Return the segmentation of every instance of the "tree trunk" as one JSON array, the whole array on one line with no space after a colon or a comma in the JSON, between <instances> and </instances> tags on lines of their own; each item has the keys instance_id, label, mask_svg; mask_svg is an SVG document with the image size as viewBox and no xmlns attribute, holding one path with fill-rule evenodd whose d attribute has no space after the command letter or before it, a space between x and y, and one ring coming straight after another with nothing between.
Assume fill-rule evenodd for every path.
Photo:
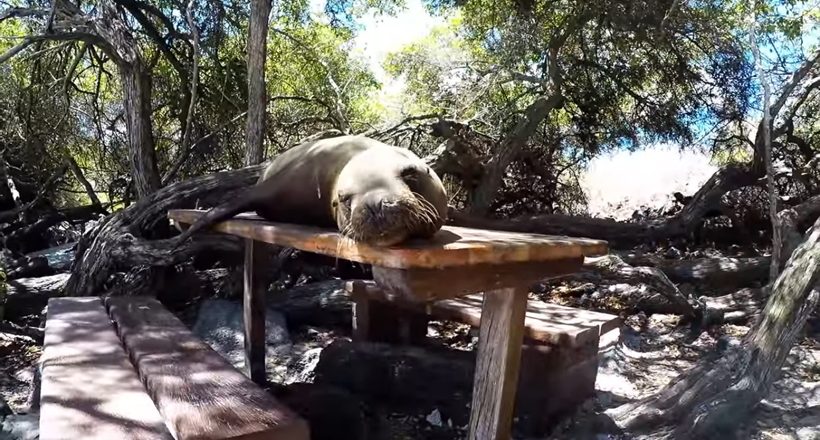
<instances>
[{"instance_id":1,"label":"tree trunk","mask_svg":"<svg viewBox=\"0 0 820 440\"><path fill-rule=\"evenodd\" d=\"M740 344L718 359L704 359L693 369L685 373L656 395L612 410L610 415L621 427L634 432L663 427L669 428L667 437L684 439L697 438L725 438L747 417L769 390L772 383L776 381L785 359L810 313L815 309L819 293L815 287L820 274L820 219L818 218L804 240L795 250L771 288L771 294L759 319Z\"/></svg>"},{"instance_id":2,"label":"tree trunk","mask_svg":"<svg viewBox=\"0 0 820 440\"><path fill-rule=\"evenodd\" d=\"M271 6L271 0L251 0L250 22L249 26L247 74L248 78L248 111L246 129L246 143L245 166L261 163L263 159L263 141L265 129L266 100L265 77L265 64L268 30L268 22Z\"/></svg>"},{"instance_id":3,"label":"tree trunk","mask_svg":"<svg viewBox=\"0 0 820 440\"><path fill-rule=\"evenodd\" d=\"M235 196L235 192L255 183L262 171L261 164L233 171L216 173L179 182L161 189L133 205L110 216L83 236L78 244L70 278L67 284L66 291L68 296L83 296L97 294L114 271L120 268L129 268L136 264L163 266L176 264L199 252L219 250L233 251L238 249L237 239L223 235L197 234L193 241L169 254L176 240L171 239L148 242L144 240L168 235L154 231L160 223L167 224L167 210L174 208L188 208L198 202L205 206L219 204Z\"/></svg>"},{"instance_id":4,"label":"tree trunk","mask_svg":"<svg viewBox=\"0 0 820 440\"><path fill-rule=\"evenodd\" d=\"M482 215L486 214L495 198L502 184L504 175L508 166L515 158L540 124L563 99L560 91L556 90L552 96L543 95L538 97L526 110L524 115L510 134L506 136L499 146L495 150L493 156L485 167L485 171L478 186L471 195L469 205L469 213L475 215Z\"/></svg>"},{"instance_id":5,"label":"tree trunk","mask_svg":"<svg viewBox=\"0 0 820 440\"><path fill-rule=\"evenodd\" d=\"M760 54L755 34L755 28L758 24L754 16L754 8L752 8L752 20L750 30L750 45L752 49L758 74L763 90L763 116L762 121L763 153L763 161L766 172L770 219L772 226L773 241L770 271L770 279L775 279L779 272L781 259L780 254L782 250L781 231L778 225L777 206L778 192L774 179L774 171L772 157L772 133L770 95L770 84L764 73Z\"/></svg>"},{"instance_id":6,"label":"tree trunk","mask_svg":"<svg viewBox=\"0 0 820 440\"><path fill-rule=\"evenodd\" d=\"M120 75L124 96L125 118L129 144L129 158L136 190L140 199L148 196L160 188L160 178L157 166L152 129L151 114L151 79L138 57L134 64L124 63L118 63Z\"/></svg>"}]
</instances>

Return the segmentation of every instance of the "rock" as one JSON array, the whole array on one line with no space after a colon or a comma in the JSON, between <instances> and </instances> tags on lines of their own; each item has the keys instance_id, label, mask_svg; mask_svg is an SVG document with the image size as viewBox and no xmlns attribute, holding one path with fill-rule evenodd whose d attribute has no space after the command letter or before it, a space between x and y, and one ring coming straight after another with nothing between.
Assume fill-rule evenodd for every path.
<instances>
[{"instance_id":1,"label":"rock","mask_svg":"<svg viewBox=\"0 0 820 440\"><path fill-rule=\"evenodd\" d=\"M287 347L279 347L275 349L277 356L267 358L267 363L269 375L269 380L279 384L286 385L301 382L311 382L313 378L315 368L318 363L322 349L311 343L296 343Z\"/></svg>"},{"instance_id":2,"label":"rock","mask_svg":"<svg viewBox=\"0 0 820 440\"><path fill-rule=\"evenodd\" d=\"M203 302L198 313L192 332L208 344L236 367L241 370L244 366L244 350L243 307L241 303L219 299L210 299ZM266 338L267 358L275 357L279 347L290 344L291 342L285 318L281 313L269 308L266 311Z\"/></svg>"},{"instance_id":3,"label":"rock","mask_svg":"<svg viewBox=\"0 0 820 440\"><path fill-rule=\"evenodd\" d=\"M12 415L7 416L0 427L0 439L5 440L35 440L39 439L39 414L33 413L32 414Z\"/></svg>"},{"instance_id":4,"label":"rock","mask_svg":"<svg viewBox=\"0 0 820 440\"><path fill-rule=\"evenodd\" d=\"M361 399L370 406L405 414L417 414L422 417L437 409L443 421L451 417L454 424L461 426L469 423L469 405L472 392L474 365L473 353L434 347L399 346L373 342L353 342L338 340L324 348L315 371L314 383L322 385L342 388Z\"/></svg>"},{"instance_id":5,"label":"rock","mask_svg":"<svg viewBox=\"0 0 820 440\"><path fill-rule=\"evenodd\" d=\"M673 259L677 259L681 258L682 254L680 250L679 250L673 246L669 248L668 248L664 255L665 255L666 258Z\"/></svg>"},{"instance_id":6,"label":"rock","mask_svg":"<svg viewBox=\"0 0 820 440\"><path fill-rule=\"evenodd\" d=\"M798 428L795 433L798 440L820 440L820 429L816 426L812 426L810 427L802 427Z\"/></svg>"},{"instance_id":7,"label":"rock","mask_svg":"<svg viewBox=\"0 0 820 440\"><path fill-rule=\"evenodd\" d=\"M9 406L5 400L1 397L0 398L0 420L1 420L7 416L12 415L14 412Z\"/></svg>"},{"instance_id":8,"label":"rock","mask_svg":"<svg viewBox=\"0 0 820 440\"><path fill-rule=\"evenodd\" d=\"M270 307L284 314L287 318L288 323L294 327L306 325L331 326L340 326L346 328L350 328L352 316L352 302L350 296L345 290L345 280L329 280L328 281L314 282L295 287L287 290L276 296L269 301Z\"/></svg>"},{"instance_id":9,"label":"rock","mask_svg":"<svg viewBox=\"0 0 820 440\"><path fill-rule=\"evenodd\" d=\"M277 396L282 402L308 421L310 428L312 440L355 440L368 438L364 404L351 394L340 388L307 383L294 383L277 392Z\"/></svg>"}]
</instances>

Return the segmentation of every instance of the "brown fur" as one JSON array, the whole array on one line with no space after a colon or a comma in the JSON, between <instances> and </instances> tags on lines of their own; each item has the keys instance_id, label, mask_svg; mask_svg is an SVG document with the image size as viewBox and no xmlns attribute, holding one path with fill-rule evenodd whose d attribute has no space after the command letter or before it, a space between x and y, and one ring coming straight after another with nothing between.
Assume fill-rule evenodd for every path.
<instances>
[{"instance_id":1,"label":"brown fur","mask_svg":"<svg viewBox=\"0 0 820 440\"><path fill-rule=\"evenodd\" d=\"M210 210L180 236L178 243L182 243L196 231L232 217L238 213L252 210L269 221L317 226L337 229L344 235L360 242L378 246L394 245L411 238L429 238L443 226L447 213L447 196L439 177L419 158L407 149L393 146L362 136L342 136L303 143L284 152L272 160L256 184L231 201Z\"/></svg>"}]
</instances>

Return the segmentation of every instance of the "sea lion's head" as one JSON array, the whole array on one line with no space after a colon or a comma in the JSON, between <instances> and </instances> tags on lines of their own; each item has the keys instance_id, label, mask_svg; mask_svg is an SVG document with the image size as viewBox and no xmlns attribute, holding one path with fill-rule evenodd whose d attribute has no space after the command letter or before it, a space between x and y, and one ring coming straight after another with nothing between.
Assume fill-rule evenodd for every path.
<instances>
[{"instance_id":1,"label":"sea lion's head","mask_svg":"<svg viewBox=\"0 0 820 440\"><path fill-rule=\"evenodd\" d=\"M371 148L358 154L348 162L338 176L332 196L332 207L338 228L342 234L356 241L376 246L392 246L411 238L429 238L443 226L447 213L447 196L440 178L427 164L407 149L397 147Z\"/></svg>"}]
</instances>

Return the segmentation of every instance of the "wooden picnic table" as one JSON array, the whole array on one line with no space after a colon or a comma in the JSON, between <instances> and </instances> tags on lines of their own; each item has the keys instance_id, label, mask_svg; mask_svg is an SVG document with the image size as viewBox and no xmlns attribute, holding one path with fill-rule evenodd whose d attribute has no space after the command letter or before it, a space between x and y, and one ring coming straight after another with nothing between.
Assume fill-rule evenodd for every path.
<instances>
[{"instance_id":1,"label":"wooden picnic table","mask_svg":"<svg viewBox=\"0 0 820 440\"><path fill-rule=\"evenodd\" d=\"M521 355L528 288L535 281L577 272L585 257L598 256L607 253L607 243L601 240L445 226L431 240L416 240L392 247L374 247L348 240L336 231L299 225L267 222L254 214L245 213L213 226L212 230L246 238L244 300L246 370L252 380L262 383L265 379L264 360L264 292L254 287L254 267L265 247L254 246L255 242L284 246L372 265L374 280L385 293L405 301L428 302L484 292L479 332L468 438L472 440L510 439L514 401ZM207 211L201 210L171 210L168 215L181 230Z\"/></svg>"}]
</instances>

